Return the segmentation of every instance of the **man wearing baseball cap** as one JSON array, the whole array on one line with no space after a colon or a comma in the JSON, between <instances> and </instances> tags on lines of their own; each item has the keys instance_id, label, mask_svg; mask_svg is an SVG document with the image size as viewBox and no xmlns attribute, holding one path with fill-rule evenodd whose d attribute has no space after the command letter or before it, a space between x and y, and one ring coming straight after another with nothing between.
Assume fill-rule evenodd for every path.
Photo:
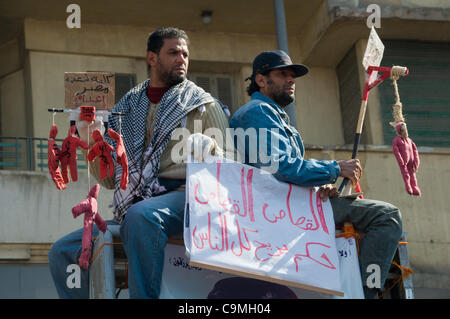
<instances>
[{"instance_id":1,"label":"man wearing baseball cap","mask_svg":"<svg viewBox=\"0 0 450 319\"><path fill-rule=\"evenodd\" d=\"M304 159L305 151L302 139L295 127L290 124L289 118L284 108L295 100L295 79L307 74L309 70L306 66L299 64L293 64L289 56L281 50L263 52L254 59L252 75L248 78L251 82L247 90L251 98L250 102L242 106L233 116L230 122L230 127L235 129L240 128L244 129L255 128L258 135L258 148L261 143L267 143L265 150L271 150L269 155L272 161L277 161L277 171L273 174L278 180L306 187L319 187L319 193L323 201L329 198L332 206L335 223L339 227L345 222L351 222L358 231L365 233L365 237L360 244L360 268L365 298L378 298L378 288L383 287L402 232L402 223L399 209L388 203L372 200L349 197L340 197L334 184L339 176L349 178L355 186L362 174L362 169L358 159L338 161L321 161L314 159ZM264 169L260 158L259 149L256 157L249 153L252 148L245 140L245 136L236 135L237 144L245 145L245 154L240 154L247 164ZM367 281L373 270L369 272L367 267L374 264L380 266L380 287L372 288L367 287ZM256 163L247 161L250 157L258 159ZM261 135L261 129L266 133ZM259 142L259 136L264 139Z\"/></svg>"}]
</instances>

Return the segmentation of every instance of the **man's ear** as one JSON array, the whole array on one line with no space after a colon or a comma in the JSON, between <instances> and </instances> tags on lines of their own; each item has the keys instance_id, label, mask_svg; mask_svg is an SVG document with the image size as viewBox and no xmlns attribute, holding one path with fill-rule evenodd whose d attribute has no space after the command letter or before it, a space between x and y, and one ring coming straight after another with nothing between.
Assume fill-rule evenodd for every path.
<instances>
[{"instance_id":1,"label":"man's ear","mask_svg":"<svg viewBox=\"0 0 450 319\"><path fill-rule=\"evenodd\" d=\"M259 89L264 88L265 88L266 84L266 81L265 76L264 76L261 74L256 74L255 77L255 83L261 88Z\"/></svg>"},{"instance_id":2,"label":"man's ear","mask_svg":"<svg viewBox=\"0 0 450 319\"><path fill-rule=\"evenodd\" d=\"M151 51L147 51L147 53L146 60L148 64L152 67L157 64L157 59L158 55L155 52Z\"/></svg>"}]
</instances>

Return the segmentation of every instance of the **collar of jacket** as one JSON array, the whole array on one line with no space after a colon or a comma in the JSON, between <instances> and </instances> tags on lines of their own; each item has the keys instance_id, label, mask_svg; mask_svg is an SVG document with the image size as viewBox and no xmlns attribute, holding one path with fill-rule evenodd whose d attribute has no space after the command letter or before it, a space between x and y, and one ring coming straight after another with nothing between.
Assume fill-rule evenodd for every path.
<instances>
[{"instance_id":1,"label":"collar of jacket","mask_svg":"<svg viewBox=\"0 0 450 319\"><path fill-rule=\"evenodd\" d=\"M280 115L283 120L290 125L290 120L288 115L278 104L268 97L263 94L259 92L254 92L251 96L251 100L261 100L273 107Z\"/></svg>"}]
</instances>

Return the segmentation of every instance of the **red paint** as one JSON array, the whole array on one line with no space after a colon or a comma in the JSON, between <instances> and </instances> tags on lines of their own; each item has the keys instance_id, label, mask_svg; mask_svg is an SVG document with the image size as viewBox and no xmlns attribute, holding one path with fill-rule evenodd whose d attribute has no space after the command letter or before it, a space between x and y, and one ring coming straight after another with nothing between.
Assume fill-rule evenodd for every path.
<instances>
[{"instance_id":1,"label":"red paint","mask_svg":"<svg viewBox=\"0 0 450 319\"><path fill-rule=\"evenodd\" d=\"M311 252L309 250L309 246L312 245L318 245L322 246L326 248L332 248L329 246L321 243L313 242L308 242L310 243L306 243L305 247L306 249L306 253L304 254L295 254L294 259L294 261L296 265L296 271L297 273L299 269L298 262L303 260L303 258L307 258L327 268L335 270L336 268L331 262L326 254L324 253L321 254L320 257L323 260L320 260L311 256Z\"/></svg>"},{"instance_id":2,"label":"red paint","mask_svg":"<svg viewBox=\"0 0 450 319\"><path fill-rule=\"evenodd\" d=\"M266 211L268 207L268 204L264 202L262 210L263 216L265 220L271 223L275 223L279 220L281 220L286 216L286 212L284 210L280 210L279 212L279 216L274 215L276 214L271 214L274 216L274 220L270 220L267 216Z\"/></svg>"},{"instance_id":3,"label":"red paint","mask_svg":"<svg viewBox=\"0 0 450 319\"><path fill-rule=\"evenodd\" d=\"M249 215L250 221L254 222L255 220L255 218L253 208L253 200L252 183L253 173L253 169L249 169L249 170L247 173L247 187L249 203Z\"/></svg>"},{"instance_id":4,"label":"red paint","mask_svg":"<svg viewBox=\"0 0 450 319\"><path fill-rule=\"evenodd\" d=\"M264 262L272 258L273 257L278 257L283 255L288 251L288 247L286 245L282 245L282 247L276 247L276 249L275 253L271 253L275 250L274 249L271 244L272 243L262 243L257 241L253 241L259 245L255 250L255 257L258 261ZM261 250L263 251L258 251Z\"/></svg>"},{"instance_id":5,"label":"red paint","mask_svg":"<svg viewBox=\"0 0 450 319\"><path fill-rule=\"evenodd\" d=\"M316 204L319 216L320 223L324 232L327 234L329 234L323 210L322 202L320 198L319 193L316 193Z\"/></svg>"},{"instance_id":6,"label":"red paint","mask_svg":"<svg viewBox=\"0 0 450 319\"><path fill-rule=\"evenodd\" d=\"M237 256L241 256L244 249L248 251L250 251L252 247L247 235L247 231L256 233L259 231L257 230L253 230L246 228L242 228L242 232L244 236L245 240L246 243L243 243L241 233L241 229L239 224L238 219L235 219L238 235L240 253L236 253L233 248L235 242L233 241L231 245L231 252Z\"/></svg>"}]
</instances>

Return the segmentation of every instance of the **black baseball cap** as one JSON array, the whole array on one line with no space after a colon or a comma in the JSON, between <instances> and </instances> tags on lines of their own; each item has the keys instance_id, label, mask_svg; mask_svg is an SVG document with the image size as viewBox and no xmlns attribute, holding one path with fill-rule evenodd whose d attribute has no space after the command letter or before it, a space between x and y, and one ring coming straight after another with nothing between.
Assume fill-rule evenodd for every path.
<instances>
[{"instance_id":1,"label":"black baseball cap","mask_svg":"<svg viewBox=\"0 0 450 319\"><path fill-rule=\"evenodd\" d=\"M272 51L265 51L261 53L254 59L253 64L253 72L251 77L253 77L257 74L265 74L274 69L288 68L292 69L295 73L295 77L299 77L303 76L307 74L309 70L307 66L300 64L293 64L288 54L281 50L276 50Z\"/></svg>"}]
</instances>

